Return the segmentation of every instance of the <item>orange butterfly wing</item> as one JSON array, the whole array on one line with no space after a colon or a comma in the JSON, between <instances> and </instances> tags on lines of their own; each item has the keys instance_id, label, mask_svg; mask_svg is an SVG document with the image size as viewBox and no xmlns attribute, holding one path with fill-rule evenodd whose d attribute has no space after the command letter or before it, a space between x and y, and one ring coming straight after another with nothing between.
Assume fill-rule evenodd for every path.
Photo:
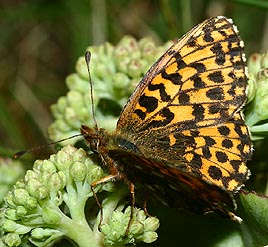
<instances>
[{"instance_id":1,"label":"orange butterfly wing","mask_svg":"<svg viewBox=\"0 0 268 247\"><path fill-rule=\"evenodd\" d=\"M224 17L217 17L209 19L198 25L179 40L157 61L147 73L136 89L121 113L117 126L116 133L135 145L142 157L166 163L170 167L174 167L229 191L235 191L241 187L248 177L249 172L245 164L251 155L251 144L248 130L243 121L240 110L246 99L246 93L247 79L243 44L236 28L230 20ZM164 170L158 170L165 177Z\"/></svg>"}]
</instances>

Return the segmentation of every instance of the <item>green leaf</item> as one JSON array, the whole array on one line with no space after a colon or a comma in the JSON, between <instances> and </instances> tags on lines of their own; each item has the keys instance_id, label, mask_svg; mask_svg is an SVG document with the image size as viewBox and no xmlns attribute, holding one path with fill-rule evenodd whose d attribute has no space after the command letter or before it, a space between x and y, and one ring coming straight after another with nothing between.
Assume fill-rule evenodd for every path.
<instances>
[{"instance_id":1,"label":"green leaf","mask_svg":"<svg viewBox=\"0 0 268 247\"><path fill-rule=\"evenodd\" d=\"M241 226L242 235L245 246L264 246L268 244L268 199L265 195L260 195L254 192L247 192L243 191L240 193L239 214L243 219Z\"/></svg>"}]
</instances>

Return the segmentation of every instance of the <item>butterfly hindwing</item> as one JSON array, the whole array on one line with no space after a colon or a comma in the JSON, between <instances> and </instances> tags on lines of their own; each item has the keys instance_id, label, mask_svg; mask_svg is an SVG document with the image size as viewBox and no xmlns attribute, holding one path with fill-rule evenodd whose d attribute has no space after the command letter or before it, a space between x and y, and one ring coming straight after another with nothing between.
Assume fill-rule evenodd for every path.
<instances>
[{"instance_id":1,"label":"butterfly hindwing","mask_svg":"<svg viewBox=\"0 0 268 247\"><path fill-rule=\"evenodd\" d=\"M236 206L232 196L225 190L220 187L201 179L180 169L169 166L165 163L131 153L131 154L125 151L117 151L119 150L110 152L111 157L116 160L120 160L121 164L124 165L124 171L128 174L128 178L132 181L140 182L144 188L151 192L153 194L148 198L156 197L166 205L173 207L181 207L190 209L197 212L203 212L215 211L226 216L228 213L224 208L234 209ZM146 174L146 179L141 179L142 174Z\"/></svg>"}]
</instances>

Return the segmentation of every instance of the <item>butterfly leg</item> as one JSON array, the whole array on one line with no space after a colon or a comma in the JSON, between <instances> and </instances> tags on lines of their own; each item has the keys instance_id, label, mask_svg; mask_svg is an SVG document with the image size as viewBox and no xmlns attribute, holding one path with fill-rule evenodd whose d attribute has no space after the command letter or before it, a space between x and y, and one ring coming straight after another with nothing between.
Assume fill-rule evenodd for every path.
<instances>
[{"instance_id":1,"label":"butterfly leg","mask_svg":"<svg viewBox=\"0 0 268 247\"><path fill-rule=\"evenodd\" d=\"M152 215L150 215L147 209L147 199L146 199L143 204L143 209L145 213L148 217L152 217Z\"/></svg>"},{"instance_id":2,"label":"butterfly leg","mask_svg":"<svg viewBox=\"0 0 268 247\"><path fill-rule=\"evenodd\" d=\"M135 204L135 187L133 183L131 181L129 184L129 190L131 194L131 208L130 217L127 228L125 234L126 237L128 234L131 223L133 216Z\"/></svg>"},{"instance_id":3,"label":"butterfly leg","mask_svg":"<svg viewBox=\"0 0 268 247\"><path fill-rule=\"evenodd\" d=\"M129 220L125 234L125 236L127 236L133 216L135 203L135 187L133 183L129 181L125 174L119 171L118 166L118 165L115 160L114 160L108 155L107 150L103 147L99 147L98 151L103 162L103 163L107 165L110 171L110 175L107 176L103 178L92 183L91 188L93 184L93 187L97 185L98 184L104 183L117 180L121 180L125 182L129 187L129 190L131 194L131 205L130 220ZM101 218L99 226L99 228L103 217L102 207L100 203L97 199L96 193L94 196L97 202L98 206L100 206L101 210Z\"/></svg>"},{"instance_id":4,"label":"butterfly leg","mask_svg":"<svg viewBox=\"0 0 268 247\"><path fill-rule=\"evenodd\" d=\"M100 221L98 226L98 230L100 231L100 227L103 220L103 208L100 202L99 201L95 191L94 192L94 187L100 184L101 184L113 181L117 178L117 175L110 175L106 176L102 178L91 183L91 189L94 197L98 206L99 206L100 210Z\"/></svg>"}]
</instances>

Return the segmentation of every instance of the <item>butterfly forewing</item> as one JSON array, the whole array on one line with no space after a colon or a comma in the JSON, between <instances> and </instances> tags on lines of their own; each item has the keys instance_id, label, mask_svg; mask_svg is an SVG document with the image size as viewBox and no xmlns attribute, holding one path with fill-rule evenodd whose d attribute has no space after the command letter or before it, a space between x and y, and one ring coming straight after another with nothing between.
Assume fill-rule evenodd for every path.
<instances>
[{"instance_id":1,"label":"butterfly forewing","mask_svg":"<svg viewBox=\"0 0 268 247\"><path fill-rule=\"evenodd\" d=\"M150 70L138 86L125 107L118 122L117 131L128 138L141 152L146 158L158 160L178 169L180 169L229 191L236 191L247 180L249 172L245 164L251 154L251 145L248 130L243 121L242 116L239 111L246 98L245 92L247 84L245 61L243 50L243 43L240 38L237 30L232 21L223 17L215 17L207 20L194 28L170 48Z\"/></svg>"},{"instance_id":2,"label":"butterfly forewing","mask_svg":"<svg viewBox=\"0 0 268 247\"><path fill-rule=\"evenodd\" d=\"M245 61L243 51L243 44L237 32L236 28L229 19L216 17L206 20L201 24L194 28L184 37L171 47L149 71L142 81L138 86L125 107L118 122L117 128L121 131L128 131L140 132L150 128L168 128L174 124L182 129L189 128L187 129L212 125L224 122L233 116L238 109L242 106L246 98L245 93L247 82L245 74Z\"/></svg>"}]
</instances>

